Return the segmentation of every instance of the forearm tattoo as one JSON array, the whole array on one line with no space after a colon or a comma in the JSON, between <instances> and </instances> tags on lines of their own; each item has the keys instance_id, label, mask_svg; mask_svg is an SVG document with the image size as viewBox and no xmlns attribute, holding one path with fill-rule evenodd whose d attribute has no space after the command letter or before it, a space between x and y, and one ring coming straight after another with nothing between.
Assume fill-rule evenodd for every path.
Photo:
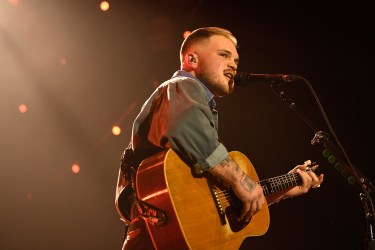
<instances>
[{"instance_id":1,"label":"forearm tattoo","mask_svg":"<svg viewBox=\"0 0 375 250\"><path fill-rule=\"evenodd\" d=\"M233 171L231 171L231 178L236 178L234 177L239 176L241 185L243 187L248 191L250 192L254 190L256 186L257 183L250 179L240 167L233 159L228 156L228 157L223 160L220 164L221 167L228 167L233 166Z\"/></svg>"},{"instance_id":2,"label":"forearm tattoo","mask_svg":"<svg viewBox=\"0 0 375 250\"><path fill-rule=\"evenodd\" d=\"M225 159L220 162L220 166L222 167L229 166L229 164L230 160L231 160L229 156L228 155Z\"/></svg>"},{"instance_id":3,"label":"forearm tattoo","mask_svg":"<svg viewBox=\"0 0 375 250\"><path fill-rule=\"evenodd\" d=\"M255 182L249 178L245 175L244 175L241 180L241 184L246 190L250 192L254 190L256 186L256 182Z\"/></svg>"}]
</instances>

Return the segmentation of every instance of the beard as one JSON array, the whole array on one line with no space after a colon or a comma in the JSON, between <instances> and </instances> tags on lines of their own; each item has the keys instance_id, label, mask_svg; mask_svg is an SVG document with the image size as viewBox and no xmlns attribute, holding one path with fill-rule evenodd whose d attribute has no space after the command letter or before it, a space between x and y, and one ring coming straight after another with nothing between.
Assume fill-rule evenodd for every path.
<instances>
[{"instance_id":1,"label":"beard","mask_svg":"<svg viewBox=\"0 0 375 250\"><path fill-rule=\"evenodd\" d=\"M230 88L230 87L226 81L224 83L224 80L222 76L215 73L214 72L203 65L197 77L212 93L214 96L219 97L227 96L228 94L232 93L233 89L234 88Z\"/></svg>"}]
</instances>

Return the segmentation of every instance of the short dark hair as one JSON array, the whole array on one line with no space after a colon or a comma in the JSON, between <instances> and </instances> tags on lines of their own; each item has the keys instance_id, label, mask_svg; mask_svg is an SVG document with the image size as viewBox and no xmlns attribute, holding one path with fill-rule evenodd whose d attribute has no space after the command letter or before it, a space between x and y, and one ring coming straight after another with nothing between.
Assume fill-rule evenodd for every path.
<instances>
[{"instance_id":1,"label":"short dark hair","mask_svg":"<svg viewBox=\"0 0 375 250\"><path fill-rule=\"evenodd\" d=\"M237 40L235 36L228 30L223 28L217 27L203 27L195 30L190 33L185 39L182 43L180 50L180 58L182 58L187 49L188 48L193 44L198 43L202 41L210 38L211 36L216 35L224 36L231 40L235 45L237 48Z\"/></svg>"}]
</instances>

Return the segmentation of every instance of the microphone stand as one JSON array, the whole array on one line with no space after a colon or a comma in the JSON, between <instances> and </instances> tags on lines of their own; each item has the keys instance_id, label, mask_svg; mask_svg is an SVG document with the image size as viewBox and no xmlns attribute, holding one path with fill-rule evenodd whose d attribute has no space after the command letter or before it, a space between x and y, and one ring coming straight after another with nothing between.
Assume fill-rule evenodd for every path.
<instances>
[{"instance_id":1,"label":"microphone stand","mask_svg":"<svg viewBox=\"0 0 375 250\"><path fill-rule=\"evenodd\" d=\"M367 226L365 242L365 250L375 250L375 240L374 236L375 224L375 215L374 204L371 198L375 191L375 188L371 181L364 177L359 170L355 168L347 156L332 128L326 116L321 104L310 83L304 77L297 76L297 79L306 83L314 97L333 137L334 141L330 140L331 136L327 132L319 131L303 112L298 108L293 100L287 96L285 92L281 88L283 82L282 79L270 79L269 81L272 89L275 93L279 97L315 132L315 136L311 141L312 145L322 144L324 148L323 154L331 164L335 164L335 168L341 171L344 177L350 175L348 179L349 184L353 185L357 183L361 191L359 195L364 209Z\"/></svg>"}]
</instances>

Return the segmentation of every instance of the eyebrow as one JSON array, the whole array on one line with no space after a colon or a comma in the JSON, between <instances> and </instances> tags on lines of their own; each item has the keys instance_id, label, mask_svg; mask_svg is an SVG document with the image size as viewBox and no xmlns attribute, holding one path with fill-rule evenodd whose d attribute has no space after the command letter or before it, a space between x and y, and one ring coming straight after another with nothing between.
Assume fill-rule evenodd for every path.
<instances>
[{"instance_id":1,"label":"eyebrow","mask_svg":"<svg viewBox=\"0 0 375 250\"><path fill-rule=\"evenodd\" d=\"M220 50L227 53L231 55L232 56L233 56L232 52L228 50L224 49L222 50ZM235 59L234 60L237 65L239 64L239 58Z\"/></svg>"}]
</instances>

